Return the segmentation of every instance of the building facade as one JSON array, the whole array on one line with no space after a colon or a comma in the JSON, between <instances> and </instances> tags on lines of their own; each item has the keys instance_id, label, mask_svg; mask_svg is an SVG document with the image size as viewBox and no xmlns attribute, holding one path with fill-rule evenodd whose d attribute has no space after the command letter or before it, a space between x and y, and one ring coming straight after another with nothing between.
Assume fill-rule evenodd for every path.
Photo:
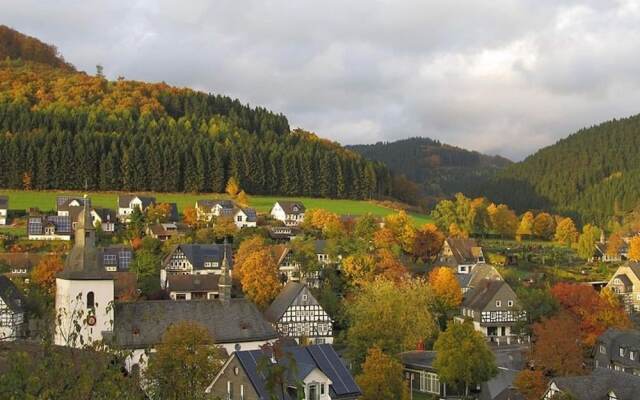
<instances>
[{"instance_id":1,"label":"building facade","mask_svg":"<svg viewBox=\"0 0 640 400\"><path fill-rule=\"evenodd\" d=\"M5 341L12 341L24 336L25 318L25 300L19 289L15 286L11 280L4 276L0 275L0 342Z\"/></svg>"},{"instance_id":2,"label":"building facade","mask_svg":"<svg viewBox=\"0 0 640 400\"><path fill-rule=\"evenodd\" d=\"M230 246L225 244L182 244L175 247L167 256L163 261L161 272L161 287L165 288L168 275L190 275L221 274L222 261L225 254L232 268L231 260L233 259L232 250Z\"/></svg>"},{"instance_id":3,"label":"building facade","mask_svg":"<svg viewBox=\"0 0 640 400\"><path fill-rule=\"evenodd\" d=\"M301 224L304 220L305 206L301 202L289 201L277 201L271 209L270 215L275 219L282 222L287 226L296 226Z\"/></svg>"},{"instance_id":4,"label":"building facade","mask_svg":"<svg viewBox=\"0 0 640 400\"><path fill-rule=\"evenodd\" d=\"M475 265L486 263L482 249L474 239L456 238L447 238L444 243L438 258L438 263L441 265L445 265L455 268L457 273L464 274L470 273Z\"/></svg>"},{"instance_id":5,"label":"building facade","mask_svg":"<svg viewBox=\"0 0 640 400\"><path fill-rule=\"evenodd\" d=\"M6 225L8 220L8 214L9 200L7 196L0 196L0 225Z\"/></svg>"},{"instance_id":6,"label":"building facade","mask_svg":"<svg viewBox=\"0 0 640 400\"><path fill-rule=\"evenodd\" d=\"M640 311L640 262L629 262L619 267L613 275L606 287L621 297L628 312L636 311Z\"/></svg>"},{"instance_id":7,"label":"building facade","mask_svg":"<svg viewBox=\"0 0 640 400\"><path fill-rule=\"evenodd\" d=\"M27 231L29 240L59 240L68 241L72 239L73 231L73 222L70 216L30 216L28 219Z\"/></svg>"}]
</instances>

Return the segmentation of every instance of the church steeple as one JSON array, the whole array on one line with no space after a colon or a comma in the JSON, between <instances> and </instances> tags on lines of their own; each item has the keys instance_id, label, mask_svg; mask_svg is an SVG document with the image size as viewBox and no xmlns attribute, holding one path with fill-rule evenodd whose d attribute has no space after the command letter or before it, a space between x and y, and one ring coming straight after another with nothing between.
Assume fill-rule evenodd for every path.
<instances>
[{"instance_id":1,"label":"church steeple","mask_svg":"<svg viewBox=\"0 0 640 400\"><path fill-rule=\"evenodd\" d=\"M90 200L86 194L83 201L83 210L79 215L75 230L74 245L66 261L64 270L57 276L63 279L88 279L92 280L101 279L113 279L105 270L103 266L103 261L95 245L95 230L90 213Z\"/></svg>"},{"instance_id":2,"label":"church steeple","mask_svg":"<svg viewBox=\"0 0 640 400\"><path fill-rule=\"evenodd\" d=\"M226 238L223 247L223 256L221 268L221 275L218 284L219 298L222 303L227 304L230 302L231 296L232 281L231 279L228 260L227 257L227 250L228 246Z\"/></svg>"}]
</instances>

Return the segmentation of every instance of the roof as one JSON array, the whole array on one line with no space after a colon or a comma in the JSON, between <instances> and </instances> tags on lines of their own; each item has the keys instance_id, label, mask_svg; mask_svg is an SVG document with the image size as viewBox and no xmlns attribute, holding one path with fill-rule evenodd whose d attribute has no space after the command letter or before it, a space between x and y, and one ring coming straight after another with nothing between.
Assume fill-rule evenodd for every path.
<instances>
[{"instance_id":1,"label":"roof","mask_svg":"<svg viewBox=\"0 0 640 400\"><path fill-rule=\"evenodd\" d=\"M463 306L469 308L477 310L481 310L485 308L503 286L508 284L501 280L493 280L485 279L479 283L479 285L471 291L469 293L463 300Z\"/></svg>"},{"instance_id":2,"label":"roof","mask_svg":"<svg viewBox=\"0 0 640 400\"><path fill-rule=\"evenodd\" d=\"M84 207L84 200L82 197L62 196L58 196L56 199L56 205L57 211L68 211L72 208L77 207ZM72 202L77 202L79 205L71 205Z\"/></svg>"},{"instance_id":3,"label":"roof","mask_svg":"<svg viewBox=\"0 0 640 400\"><path fill-rule=\"evenodd\" d=\"M323 372L331 381L329 392L331 399L351 398L360 396L361 392L353 377L330 344L322 344L303 347L287 347L282 350L286 357L280 357L278 364L285 364L288 357L294 358L298 369L296 376L299 379L304 377L316 368ZM234 355L239 361L257 393L260 399L271 399L270 395L266 390L264 374L259 371L258 364L261 359L271 356L261 350L252 350L250 351L238 351ZM278 400L295 400L287 393L279 393Z\"/></svg>"},{"instance_id":4,"label":"roof","mask_svg":"<svg viewBox=\"0 0 640 400\"><path fill-rule=\"evenodd\" d=\"M224 209L230 210L234 208L234 204L231 200L217 199L202 199L200 200L196 200L196 207L203 208L207 208L211 209L218 205Z\"/></svg>"},{"instance_id":5,"label":"roof","mask_svg":"<svg viewBox=\"0 0 640 400\"><path fill-rule=\"evenodd\" d=\"M624 330L609 328L598 338L598 343L607 346L607 357L618 364L636 368L640 367L640 360L631 360L628 356L624 357L620 356L619 348L630 349L636 351L640 351L640 331L631 329L627 330Z\"/></svg>"},{"instance_id":6,"label":"roof","mask_svg":"<svg viewBox=\"0 0 640 400\"><path fill-rule=\"evenodd\" d=\"M315 254L326 254L326 240L322 240L318 239L317 241L316 239L314 243L315 247Z\"/></svg>"},{"instance_id":7,"label":"roof","mask_svg":"<svg viewBox=\"0 0 640 400\"><path fill-rule=\"evenodd\" d=\"M435 360L437 352L433 351L426 351L416 350L414 351L410 351L404 352L399 355L401 362L407 367L415 368L425 370L423 369L433 370L433 364Z\"/></svg>"},{"instance_id":8,"label":"roof","mask_svg":"<svg viewBox=\"0 0 640 400\"><path fill-rule=\"evenodd\" d=\"M306 209L302 202L292 201L277 201L276 204L279 204L282 209L284 210L285 214L299 214L304 213Z\"/></svg>"},{"instance_id":9,"label":"roof","mask_svg":"<svg viewBox=\"0 0 640 400\"><path fill-rule=\"evenodd\" d=\"M272 303L268 309L264 313L267 320L273 323L279 321L289 307L304 288L304 284L297 282L289 281Z\"/></svg>"},{"instance_id":10,"label":"roof","mask_svg":"<svg viewBox=\"0 0 640 400\"><path fill-rule=\"evenodd\" d=\"M214 274L203 274L201 275L168 275L167 280L167 289L170 291L190 292L199 291L218 291L218 282L220 278L220 275Z\"/></svg>"},{"instance_id":11,"label":"roof","mask_svg":"<svg viewBox=\"0 0 640 400\"><path fill-rule=\"evenodd\" d=\"M475 263L480 253L480 248L477 243L474 239L464 238L447 238L446 241L451 249L454 257L458 264L462 264Z\"/></svg>"},{"instance_id":12,"label":"roof","mask_svg":"<svg viewBox=\"0 0 640 400\"><path fill-rule=\"evenodd\" d=\"M631 287L632 285L632 283L628 276L625 274L619 274L614 276L613 280L617 280L616 279L620 280L622 284L626 287Z\"/></svg>"},{"instance_id":13,"label":"roof","mask_svg":"<svg viewBox=\"0 0 640 400\"><path fill-rule=\"evenodd\" d=\"M100 218L102 222L107 221L111 221L115 222L117 218L116 217L116 211L108 208L97 208L93 210Z\"/></svg>"},{"instance_id":14,"label":"roof","mask_svg":"<svg viewBox=\"0 0 640 400\"><path fill-rule=\"evenodd\" d=\"M631 269L638 279L640 279L640 262L629 261L627 264L627 266Z\"/></svg>"},{"instance_id":15,"label":"roof","mask_svg":"<svg viewBox=\"0 0 640 400\"><path fill-rule=\"evenodd\" d=\"M270 238L275 239L285 239L289 240L291 237L296 236L300 232L298 228L293 227L279 226L273 226L268 228L268 233Z\"/></svg>"},{"instance_id":16,"label":"roof","mask_svg":"<svg viewBox=\"0 0 640 400\"><path fill-rule=\"evenodd\" d=\"M271 324L267 322L254 304L243 298L231 298L227 304L216 300L171 301L167 300L115 303L113 339L116 345L125 348L139 349L152 347L160 343L163 334L170 325L183 321L195 321L205 326L209 331L215 343L236 343L276 339L277 334Z\"/></svg>"},{"instance_id":17,"label":"roof","mask_svg":"<svg viewBox=\"0 0 640 400\"><path fill-rule=\"evenodd\" d=\"M476 264L472 269L470 273L470 279L467 285L471 288L478 286L483 280L504 280L500 274L494 266L489 264Z\"/></svg>"},{"instance_id":18,"label":"roof","mask_svg":"<svg viewBox=\"0 0 640 400\"><path fill-rule=\"evenodd\" d=\"M596 368L590 375L567 377L557 377L552 379L551 382L555 383L559 389L574 396L578 400L609 400L608 393L612 390L619 400L629 400L640 399L640 377L635 375L604 368Z\"/></svg>"},{"instance_id":19,"label":"roof","mask_svg":"<svg viewBox=\"0 0 640 400\"><path fill-rule=\"evenodd\" d=\"M0 196L0 208L3 209L7 209L8 207L8 200L9 202L8 196Z\"/></svg>"},{"instance_id":20,"label":"roof","mask_svg":"<svg viewBox=\"0 0 640 400\"><path fill-rule=\"evenodd\" d=\"M114 281L114 296L116 300L132 299L138 297L137 275L135 272L121 271L115 272L106 272L111 276Z\"/></svg>"},{"instance_id":21,"label":"roof","mask_svg":"<svg viewBox=\"0 0 640 400\"><path fill-rule=\"evenodd\" d=\"M23 307L25 303L25 299L20 291L10 279L5 276L0 275L0 297L10 309L14 312L20 313L24 311Z\"/></svg>"},{"instance_id":22,"label":"roof","mask_svg":"<svg viewBox=\"0 0 640 400\"><path fill-rule=\"evenodd\" d=\"M131 194L133 195L118 195L118 206L121 208L128 208L132 200L137 197L141 201L143 209L156 202L155 197L147 196L140 196Z\"/></svg>"},{"instance_id":23,"label":"roof","mask_svg":"<svg viewBox=\"0 0 640 400\"><path fill-rule=\"evenodd\" d=\"M242 211L247 217L247 221L250 222L256 222L257 220L257 213L255 209L253 208L238 208L238 211L235 213Z\"/></svg>"},{"instance_id":24,"label":"roof","mask_svg":"<svg viewBox=\"0 0 640 400\"><path fill-rule=\"evenodd\" d=\"M28 222L28 235L34 235L32 234L38 235L43 234L45 225L51 224L55 226L56 234L71 234L73 230L72 225L72 220L70 216L60 216L54 215L52 216L43 216L29 217Z\"/></svg>"},{"instance_id":25,"label":"roof","mask_svg":"<svg viewBox=\"0 0 640 400\"><path fill-rule=\"evenodd\" d=\"M149 231L154 235L159 236L170 236L179 234L179 231L177 225L173 223L158 223L156 224L152 224L148 226Z\"/></svg>"},{"instance_id":26,"label":"roof","mask_svg":"<svg viewBox=\"0 0 640 400\"><path fill-rule=\"evenodd\" d=\"M176 250L180 249L191 264L193 265L194 269L204 269L204 262L218 262L220 266L225 250L225 245L221 244L180 244L165 258L165 262L169 260ZM231 268L233 264L232 249L230 245L226 245L226 252L228 261Z\"/></svg>"}]
</instances>

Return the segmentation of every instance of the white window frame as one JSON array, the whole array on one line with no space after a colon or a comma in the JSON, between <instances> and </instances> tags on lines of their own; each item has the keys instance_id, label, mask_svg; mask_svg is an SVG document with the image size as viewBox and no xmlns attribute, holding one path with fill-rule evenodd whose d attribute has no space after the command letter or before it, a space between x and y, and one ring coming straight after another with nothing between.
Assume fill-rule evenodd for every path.
<instances>
[{"instance_id":1,"label":"white window frame","mask_svg":"<svg viewBox=\"0 0 640 400\"><path fill-rule=\"evenodd\" d=\"M501 304L501 300L496 300L495 304L496 308L501 308L502 302Z\"/></svg>"}]
</instances>

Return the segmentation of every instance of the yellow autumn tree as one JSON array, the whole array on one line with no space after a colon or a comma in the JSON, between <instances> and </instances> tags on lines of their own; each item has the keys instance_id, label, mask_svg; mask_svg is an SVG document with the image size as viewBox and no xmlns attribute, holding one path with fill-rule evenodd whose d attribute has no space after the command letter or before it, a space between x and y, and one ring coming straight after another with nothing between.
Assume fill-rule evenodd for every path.
<instances>
[{"instance_id":1,"label":"yellow autumn tree","mask_svg":"<svg viewBox=\"0 0 640 400\"><path fill-rule=\"evenodd\" d=\"M629 243L629 247L628 258L633 261L640 261L640 236L636 236L631 239Z\"/></svg>"},{"instance_id":2,"label":"yellow autumn tree","mask_svg":"<svg viewBox=\"0 0 640 400\"><path fill-rule=\"evenodd\" d=\"M457 223L451 223L449 227L449 237L456 238L468 238L468 232L464 231L460 227Z\"/></svg>"},{"instance_id":3,"label":"yellow autumn tree","mask_svg":"<svg viewBox=\"0 0 640 400\"><path fill-rule=\"evenodd\" d=\"M374 256L370 254L352 254L343 259L342 264L342 270L347 278L352 284L359 285L365 282L371 281L375 278L376 264L376 260Z\"/></svg>"},{"instance_id":4,"label":"yellow autumn tree","mask_svg":"<svg viewBox=\"0 0 640 400\"><path fill-rule=\"evenodd\" d=\"M245 262L249 257L251 255L255 253L260 252L268 248L263 237L258 235L256 235L242 241L235 255L233 278L239 282L242 280L245 268Z\"/></svg>"},{"instance_id":5,"label":"yellow autumn tree","mask_svg":"<svg viewBox=\"0 0 640 400\"><path fill-rule=\"evenodd\" d=\"M383 352L378 347L374 347L368 350L366 358L362 366L362 373L356 377L356 381L362 389L362 395L361 400L371 400L388 399L407 400L410 398L409 389L403 375L403 367L401 363Z\"/></svg>"},{"instance_id":6,"label":"yellow autumn tree","mask_svg":"<svg viewBox=\"0 0 640 400\"><path fill-rule=\"evenodd\" d=\"M384 219L385 225L392 233L401 247L405 252L410 253L412 249L415 238L415 229L412 224L409 217L404 210L397 213L387 215Z\"/></svg>"},{"instance_id":7,"label":"yellow autumn tree","mask_svg":"<svg viewBox=\"0 0 640 400\"><path fill-rule=\"evenodd\" d=\"M183 211L183 222L191 227L196 227L199 223L198 216L196 208L192 207L186 207Z\"/></svg>"},{"instance_id":8,"label":"yellow autumn tree","mask_svg":"<svg viewBox=\"0 0 640 400\"><path fill-rule=\"evenodd\" d=\"M57 255L46 255L40 260L31 274L32 279L34 283L40 286L48 292L53 293L55 292L56 274L62 271L64 267L63 261L60 256L56 254Z\"/></svg>"},{"instance_id":9,"label":"yellow autumn tree","mask_svg":"<svg viewBox=\"0 0 640 400\"><path fill-rule=\"evenodd\" d=\"M452 310L459 306L462 300L462 292L458 281L452 269L447 267L436 267L428 274L428 282L436 298L445 309Z\"/></svg>"},{"instance_id":10,"label":"yellow autumn tree","mask_svg":"<svg viewBox=\"0 0 640 400\"><path fill-rule=\"evenodd\" d=\"M555 229L555 223L553 218L550 214L542 212L538 214L534 219L533 230L533 234L538 237L546 240L551 239Z\"/></svg>"},{"instance_id":11,"label":"yellow autumn tree","mask_svg":"<svg viewBox=\"0 0 640 400\"><path fill-rule=\"evenodd\" d=\"M242 190L236 195L235 200L240 206L244 207L248 207L249 205L249 197L244 190Z\"/></svg>"},{"instance_id":12,"label":"yellow autumn tree","mask_svg":"<svg viewBox=\"0 0 640 400\"><path fill-rule=\"evenodd\" d=\"M554 237L555 241L569 247L576 243L578 239L579 234L572 219L567 217L561 220L557 225L555 235Z\"/></svg>"},{"instance_id":13,"label":"yellow autumn tree","mask_svg":"<svg viewBox=\"0 0 640 400\"><path fill-rule=\"evenodd\" d=\"M281 286L278 274L278 267L274 256L272 252L268 247L248 255L243 261L240 267L240 281L244 294L261 309L265 309L275 298L279 293Z\"/></svg>"},{"instance_id":14,"label":"yellow autumn tree","mask_svg":"<svg viewBox=\"0 0 640 400\"><path fill-rule=\"evenodd\" d=\"M408 277L408 270L398 259L390 249L379 249L376 254L377 258L376 269L376 276L382 276L387 279L398 282Z\"/></svg>"},{"instance_id":15,"label":"yellow autumn tree","mask_svg":"<svg viewBox=\"0 0 640 400\"><path fill-rule=\"evenodd\" d=\"M533 233L534 215L531 211L528 211L523 214L520 223L516 232L518 239L530 237Z\"/></svg>"},{"instance_id":16,"label":"yellow autumn tree","mask_svg":"<svg viewBox=\"0 0 640 400\"><path fill-rule=\"evenodd\" d=\"M386 248L390 249L394 246L398 244L393 232L389 228L386 227L378 229L374 234L373 237L373 242L375 247L379 249Z\"/></svg>"},{"instance_id":17,"label":"yellow autumn tree","mask_svg":"<svg viewBox=\"0 0 640 400\"><path fill-rule=\"evenodd\" d=\"M233 199L235 199L241 189L238 181L234 176L230 177L227 183L225 190L228 195Z\"/></svg>"}]
</instances>

